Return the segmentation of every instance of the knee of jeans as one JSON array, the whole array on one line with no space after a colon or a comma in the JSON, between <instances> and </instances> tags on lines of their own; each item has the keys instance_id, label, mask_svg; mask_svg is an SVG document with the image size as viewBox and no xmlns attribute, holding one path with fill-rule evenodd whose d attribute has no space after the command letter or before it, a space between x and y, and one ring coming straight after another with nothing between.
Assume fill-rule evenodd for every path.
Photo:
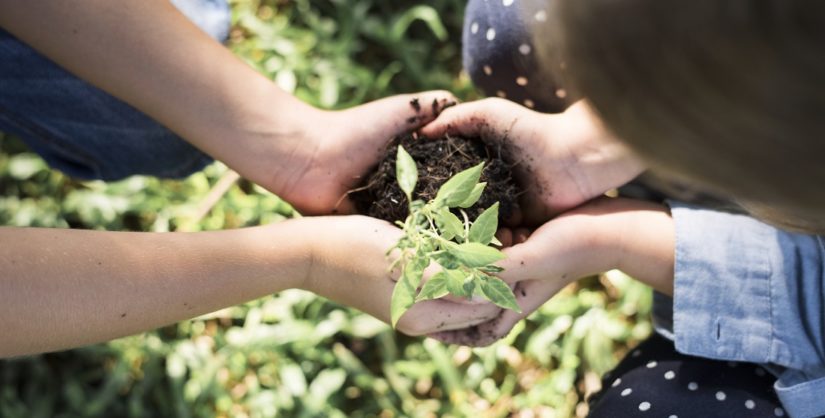
<instances>
[{"instance_id":1,"label":"knee of jeans","mask_svg":"<svg viewBox=\"0 0 825 418\"><path fill-rule=\"evenodd\" d=\"M172 4L180 10L186 17L214 39L220 42L225 42L228 38L229 30L231 23L231 10L226 0L170 0Z\"/></svg>"},{"instance_id":2,"label":"knee of jeans","mask_svg":"<svg viewBox=\"0 0 825 418\"><path fill-rule=\"evenodd\" d=\"M102 129L92 126L86 126L83 132L57 130L19 120L12 119L0 114L0 130L17 136L52 167L72 177L80 179L114 181L133 175L148 175L164 178L182 178L199 171L212 162L212 158L181 139L173 133L160 126L142 130L118 130Z\"/></svg>"}]
</instances>

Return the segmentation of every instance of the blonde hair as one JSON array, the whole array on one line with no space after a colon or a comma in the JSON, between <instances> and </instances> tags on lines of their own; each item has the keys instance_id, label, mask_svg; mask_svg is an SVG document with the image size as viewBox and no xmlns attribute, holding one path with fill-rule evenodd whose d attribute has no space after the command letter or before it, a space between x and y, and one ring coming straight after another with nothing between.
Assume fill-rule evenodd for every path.
<instances>
[{"instance_id":1,"label":"blonde hair","mask_svg":"<svg viewBox=\"0 0 825 418\"><path fill-rule=\"evenodd\" d=\"M649 161L655 170L696 183L712 191L730 194L754 214L782 227L825 234L825 47L825 2L811 0L569 0L552 2L551 20L535 29L537 49L549 51L547 61L561 55L566 63L563 75L568 87L586 98L607 127Z\"/></svg>"}]
</instances>

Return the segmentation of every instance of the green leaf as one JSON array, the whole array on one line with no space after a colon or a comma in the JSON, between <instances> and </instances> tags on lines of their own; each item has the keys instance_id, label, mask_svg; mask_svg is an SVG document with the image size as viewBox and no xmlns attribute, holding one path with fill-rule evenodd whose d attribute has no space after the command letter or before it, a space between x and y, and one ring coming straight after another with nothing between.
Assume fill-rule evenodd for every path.
<instances>
[{"instance_id":1,"label":"green leaf","mask_svg":"<svg viewBox=\"0 0 825 418\"><path fill-rule=\"evenodd\" d=\"M464 238L464 226L461 220L456 216L446 207L442 207L435 215L436 223L443 239L452 240L455 237L460 237Z\"/></svg>"},{"instance_id":2,"label":"green leaf","mask_svg":"<svg viewBox=\"0 0 825 418\"><path fill-rule=\"evenodd\" d=\"M409 202L412 202L412 194L417 182L418 176L417 167L415 162L412 158L400 144L397 149L396 166L396 177L400 187L407 197Z\"/></svg>"},{"instance_id":3,"label":"green leaf","mask_svg":"<svg viewBox=\"0 0 825 418\"><path fill-rule=\"evenodd\" d=\"M480 198L486 186L487 182L482 182L475 185L473 189L467 198L462 202L457 207L464 208L468 208L474 205Z\"/></svg>"},{"instance_id":4,"label":"green leaf","mask_svg":"<svg viewBox=\"0 0 825 418\"><path fill-rule=\"evenodd\" d=\"M472 296L472 293L466 293L465 284L471 276L460 270L445 270L446 280L446 287L452 295L463 297L468 297Z\"/></svg>"},{"instance_id":5,"label":"green leaf","mask_svg":"<svg viewBox=\"0 0 825 418\"><path fill-rule=\"evenodd\" d=\"M485 245L489 244L494 237L498 226L499 203L497 202L483 212L482 212L471 226L469 232L469 241L473 242L477 242Z\"/></svg>"},{"instance_id":6,"label":"green leaf","mask_svg":"<svg viewBox=\"0 0 825 418\"><path fill-rule=\"evenodd\" d=\"M478 267L482 267L500 260L504 259L505 255L500 251L494 248L475 242L460 244L449 243L445 244L446 249L462 263L466 266L471 268Z\"/></svg>"},{"instance_id":7,"label":"green leaf","mask_svg":"<svg viewBox=\"0 0 825 418\"><path fill-rule=\"evenodd\" d=\"M489 265L478 268L477 269L485 273L493 274L498 273L504 271L504 268L494 265Z\"/></svg>"},{"instance_id":8,"label":"green leaf","mask_svg":"<svg viewBox=\"0 0 825 418\"><path fill-rule=\"evenodd\" d=\"M418 257L407 262L402 273L401 277L394 287L391 299L391 323L394 328L397 322L404 313L411 308L415 301L416 292L422 278L424 269L428 261L427 257Z\"/></svg>"},{"instance_id":9,"label":"green leaf","mask_svg":"<svg viewBox=\"0 0 825 418\"><path fill-rule=\"evenodd\" d=\"M483 168L483 162L475 166L458 173L445 182L440 188L436 196L435 201L442 202L449 207L455 207L466 200L470 195L478 182Z\"/></svg>"},{"instance_id":10,"label":"green leaf","mask_svg":"<svg viewBox=\"0 0 825 418\"><path fill-rule=\"evenodd\" d=\"M444 251L433 255L433 259L440 265L445 269L454 269L459 267L460 265L459 261L453 255L448 252Z\"/></svg>"},{"instance_id":11,"label":"green leaf","mask_svg":"<svg viewBox=\"0 0 825 418\"><path fill-rule=\"evenodd\" d=\"M464 294L467 299L471 298L475 291L476 285L476 281L473 274L466 277L464 282L462 286L463 288Z\"/></svg>"},{"instance_id":12,"label":"green leaf","mask_svg":"<svg viewBox=\"0 0 825 418\"><path fill-rule=\"evenodd\" d=\"M401 279L395 285L391 299L391 323L394 328L402 315L414 304L415 300L416 287L406 278L406 275L402 275Z\"/></svg>"},{"instance_id":13,"label":"green leaf","mask_svg":"<svg viewBox=\"0 0 825 418\"><path fill-rule=\"evenodd\" d=\"M420 5L411 8L398 18L396 22L392 25L390 33L391 38L400 42L409 27L415 20L419 20L423 21L440 41L445 41L448 37L447 31L440 19L438 12L432 6Z\"/></svg>"},{"instance_id":14,"label":"green leaf","mask_svg":"<svg viewBox=\"0 0 825 418\"><path fill-rule=\"evenodd\" d=\"M413 287L417 289L421 283L424 269L429 265L429 258L425 256L418 256L409 261L405 266L403 274L410 282Z\"/></svg>"},{"instance_id":15,"label":"green leaf","mask_svg":"<svg viewBox=\"0 0 825 418\"><path fill-rule=\"evenodd\" d=\"M495 304L503 308L512 310L521 313L521 309L516 301L515 296L509 286L502 280L496 277L482 275L476 282L479 293L486 298Z\"/></svg>"},{"instance_id":16,"label":"green leaf","mask_svg":"<svg viewBox=\"0 0 825 418\"><path fill-rule=\"evenodd\" d=\"M447 274L442 271L432 276L424 285L416 298L416 302L424 300L437 299L447 295L449 292L447 288L448 277Z\"/></svg>"}]
</instances>

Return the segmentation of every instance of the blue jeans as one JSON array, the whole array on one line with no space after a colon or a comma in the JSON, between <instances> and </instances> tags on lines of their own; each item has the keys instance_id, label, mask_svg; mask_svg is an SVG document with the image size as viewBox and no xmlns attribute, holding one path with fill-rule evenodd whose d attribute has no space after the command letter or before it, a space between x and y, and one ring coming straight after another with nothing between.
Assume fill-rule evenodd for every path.
<instances>
[{"instance_id":1,"label":"blue jeans","mask_svg":"<svg viewBox=\"0 0 825 418\"><path fill-rule=\"evenodd\" d=\"M0 29L0 131L17 135L53 167L71 176L84 179L117 180L136 173L164 177L182 177L201 169L213 160L136 109L69 73L8 33ZM226 0L172 0L174 4L194 22L215 39L222 41L227 37L230 21L230 13Z\"/></svg>"}]
</instances>

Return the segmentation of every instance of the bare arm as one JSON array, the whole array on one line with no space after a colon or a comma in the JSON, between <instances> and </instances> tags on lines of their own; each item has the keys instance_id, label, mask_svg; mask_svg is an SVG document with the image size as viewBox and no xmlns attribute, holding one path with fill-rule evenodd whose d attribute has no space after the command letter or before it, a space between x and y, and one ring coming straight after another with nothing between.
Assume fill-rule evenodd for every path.
<instances>
[{"instance_id":1,"label":"bare arm","mask_svg":"<svg viewBox=\"0 0 825 418\"><path fill-rule=\"evenodd\" d=\"M17 228L0 228L0 245L4 249L0 257L0 313L3 319L0 357L46 351L103 341L148 330L246 301L283 289L301 286L308 272L310 249L299 226L291 221L272 226L230 231L194 233L143 233Z\"/></svg>"},{"instance_id":2,"label":"bare arm","mask_svg":"<svg viewBox=\"0 0 825 418\"><path fill-rule=\"evenodd\" d=\"M261 177L261 173L272 173L279 162L264 157L290 154L290 148L298 145L285 140L270 140L288 136L296 129L294 121L313 116L314 109L287 94L231 54L228 50L201 31L166 0L150 0L138 2L95 0L76 2L42 0L25 3L2 0L0 4L0 25L71 72L141 110L208 153L263 184L271 184L269 180ZM272 152L268 147L284 148Z\"/></svg>"},{"instance_id":3,"label":"bare arm","mask_svg":"<svg viewBox=\"0 0 825 418\"><path fill-rule=\"evenodd\" d=\"M664 294L673 295L673 286L675 231L672 219L667 208L661 205L627 199L602 198L568 212L548 222L538 229L525 241L505 250L508 257L499 264L506 269L499 276L506 281L516 284L515 294L523 313L504 310L500 317L469 332L465 330L438 333L433 336L446 342L478 346L488 345L507 335L514 325L537 309L566 285L582 277L618 268Z\"/></svg>"},{"instance_id":4,"label":"bare arm","mask_svg":"<svg viewBox=\"0 0 825 418\"><path fill-rule=\"evenodd\" d=\"M166 0L125 1L93 0L74 2L47 0L27 2L0 0L0 27L4 28L69 71L147 114L211 156L225 163L245 177L280 195L303 212L317 214L351 209L347 206L335 207L339 200L377 160L383 146L395 135L433 119L432 105L417 110L409 105L413 96L399 95L343 111L333 112L316 109L289 95L197 28ZM437 99L441 108L453 101L445 91L415 95L424 104Z\"/></svg>"},{"instance_id":5,"label":"bare arm","mask_svg":"<svg viewBox=\"0 0 825 418\"><path fill-rule=\"evenodd\" d=\"M394 284L385 254L401 232L386 222L361 216L301 218L260 227L214 232L182 233L148 233L29 228L0 228L0 318L0 358L69 348L142 332L290 288L304 289L362 310L385 321L389 320L389 303ZM443 301L429 301L415 306L399 322L399 331L418 336L439 330L462 328L486 321L499 314L496 306L462 304Z\"/></svg>"}]
</instances>

